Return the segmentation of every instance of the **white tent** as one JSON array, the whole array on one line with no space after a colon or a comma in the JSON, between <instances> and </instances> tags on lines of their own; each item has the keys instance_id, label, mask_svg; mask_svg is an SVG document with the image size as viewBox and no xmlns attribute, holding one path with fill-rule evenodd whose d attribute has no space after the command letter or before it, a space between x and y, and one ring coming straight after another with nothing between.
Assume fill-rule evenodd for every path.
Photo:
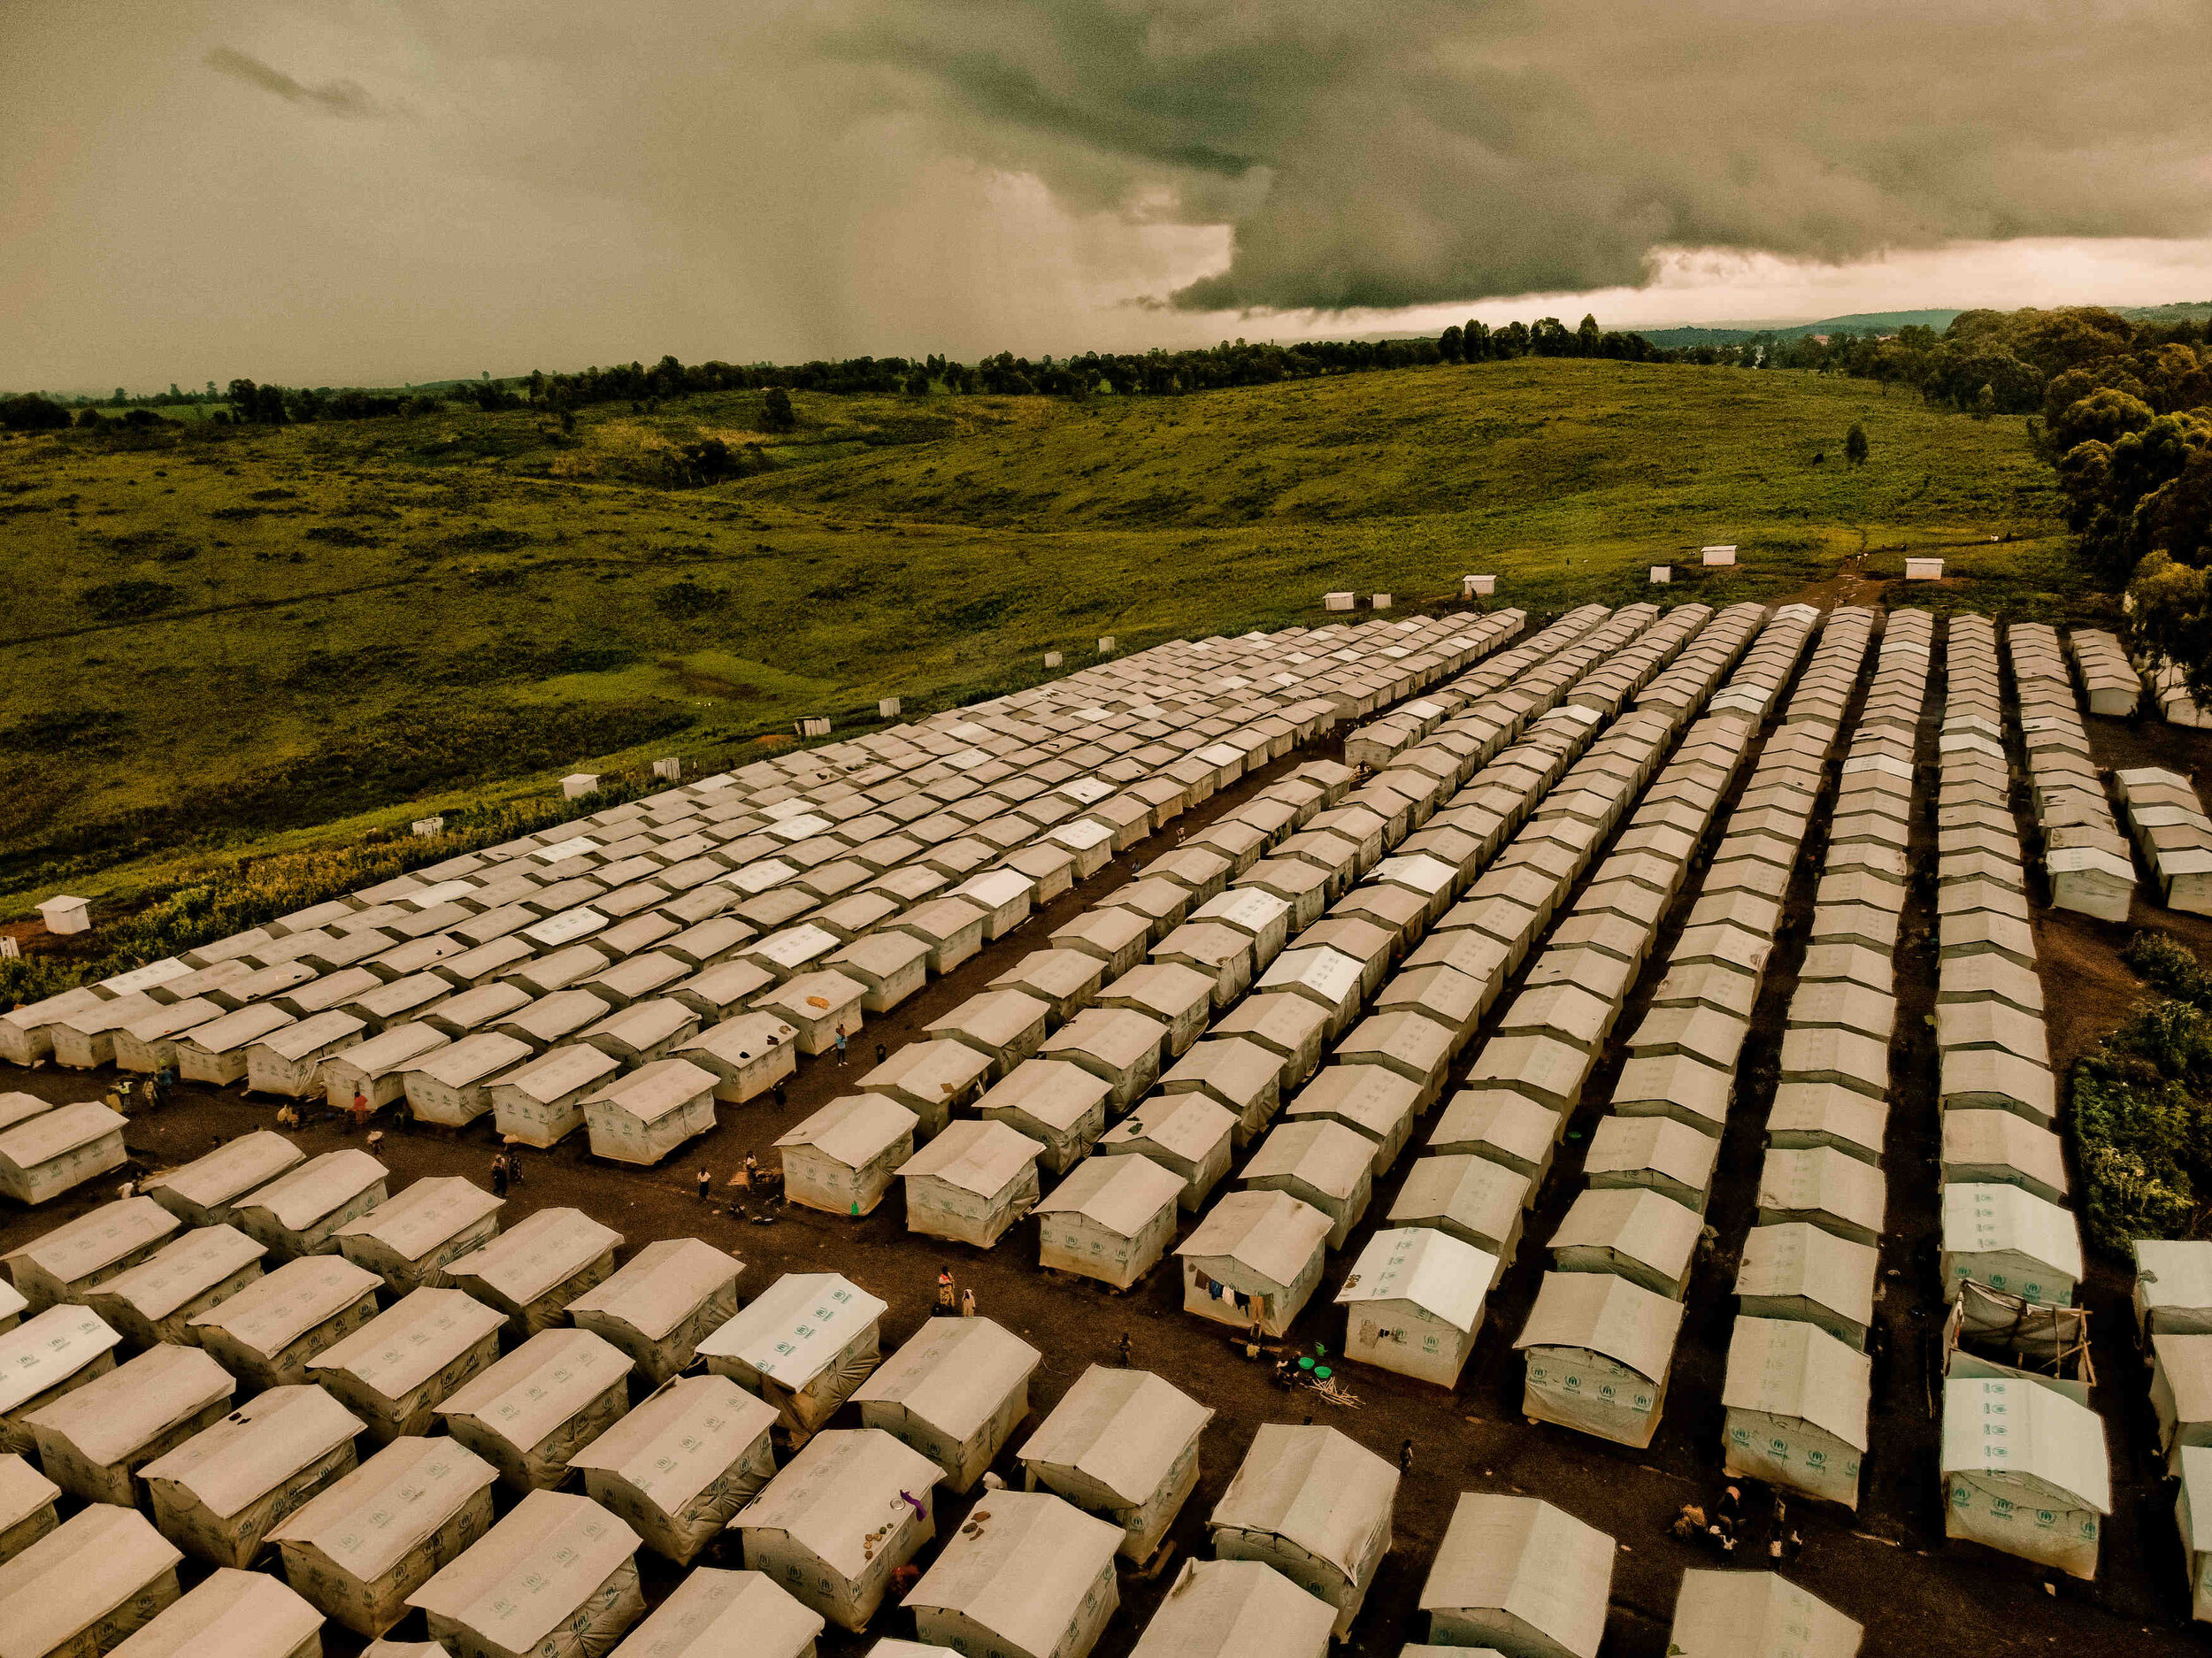
<instances>
[{"instance_id":1,"label":"white tent","mask_svg":"<svg viewBox=\"0 0 2212 1658\"><path fill-rule=\"evenodd\" d=\"M718 1078L714 1092L718 1101L741 1104L772 1089L779 1081L795 1074L799 1050L797 1029L770 1012L751 1012L724 1019L706 1028L675 1050L674 1055L710 1072Z\"/></svg>"},{"instance_id":2,"label":"white tent","mask_svg":"<svg viewBox=\"0 0 2212 1658\"><path fill-rule=\"evenodd\" d=\"M1293 1196L1324 1215L1330 1223L1327 1247L1341 1248L1369 1208L1372 1194L1372 1142L1356 1132L1334 1121L1309 1119L1277 1124L1249 1157L1239 1178L1248 1192L1275 1192Z\"/></svg>"},{"instance_id":3,"label":"white tent","mask_svg":"<svg viewBox=\"0 0 2212 1658\"><path fill-rule=\"evenodd\" d=\"M1233 1140L1240 1149L1263 1131L1280 1108L1282 1058L1259 1044L1238 1038L1218 1037L1198 1041L1161 1079L1164 1093L1202 1092L1229 1109L1237 1118Z\"/></svg>"},{"instance_id":4,"label":"white tent","mask_svg":"<svg viewBox=\"0 0 2212 1658\"><path fill-rule=\"evenodd\" d=\"M1089 1366L1018 1453L1028 1488L1044 1487L1123 1529L1120 1554L1141 1563L1152 1556L1199 1481L1202 1432L1214 1414L1160 1378L1145 1371Z\"/></svg>"},{"instance_id":5,"label":"white tent","mask_svg":"<svg viewBox=\"0 0 2212 1658\"><path fill-rule=\"evenodd\" d=\"M357 1096L373 1109L380 1109L404 1099L407 1072L450 1043L447 1035L426 1024L411 1021L389 1028L323 1061L319 1078L326 1101L334 1109L347 1109Z\"/></svg>"},{"instance_id":6,"label":"white tent","mask_svg":"<svg viewBox=\"0 0 2212 1658\"><path fill-rule=\"evenodd\" d=\"M740 1652L750 1658L814 1658L825 1619L761 1573L702 1569L690 1573L670 1596L616 1648L611 1658L723 1658Z\"/></svg>"},{"instance_id":7,"label":"white tent","mask_svg":"<svg viewBox=\"0 0 2212 1658\"><path fill-rule=\"evenodd\" d=\"M1175 1251L1182 1260L1185 1310L1220 1322L1279 1337L1287 1330L1319 1284L1331 1229L1330 1217L1313 1207L1280 1191L1239 1191L1225 1196Z\"/></svg>"},{"instance_id":8,"label":"white tent","mask_svg":"<svg viewBox=\"0 0 2212 1658\"><path fill-rule=\"evenodd\" d=\"M1098 1140L1096 1155L1139 1155L1184 1177L1185 1187L1180 1201L1185 1211L1196 1212L1231 1165L1234 1131L1240 1123L1235 1114L1206 1094L1195 1092L1152 1094Z\"/></svg>"},{"instance_id":9,"label":"white tent","mask_svg":"<svg viewBox=\"0 0 2212 1658\"><path fill-rule=\"evenodd\" d=\"M363 1041L369 1033L365 1021L331 1007L275 1029L247 1048L246 1091L299 1099L322 1094L321 1073L325 1061Z\"/></svg>"},{"instance_id":10,"label":"white tent","mask_svg":"<svg viewBox=\"0 0 2212 1658\"><path fill-rule=\"evenodd\" d=\"M1803 1222L1754 1227L1747 1236L1735 1288L1742 1315L1763 1319L1794 1319L1816 1324L1855 1349L1864 1352L1874 1314L1874 1293L1878 1264L1878 1250L1855 1243Z\"/></svg>"},{"instance_id":11,"label":"white tent","mask_svg":"<svg viewBox=\"0 0 2212 1658\"><path fill-rule=\"evenodd\" d=\"M338 1229L382 1204L388 1196L388 1170L365 1151L348 1148L311 1158L236 1201L234 1224L284 1259L339 1252Z\"/></svg>"},{"instance_id":12,"label":"white tent","mask_svg":"<svg viewBox=\"0 0 2212 1658\"><path fill-rule=\"evenodd\" d=\"M1259 1561L1338 1609L1333 1631L1340 1640L1347 1637L1392 1539L1392 1517L1400 1477L1398 1470L1333 1429L1266 1424L1260 1428L1245 1458L1207 1523L1217 1559Z\"/></svg>"},{"instance_id":13,"label":"white tent","mask_svg":"<svg viewBox=\"0 0 2212 1658\"><path fill-rule=\"evenodd\" d=\"M1875 1246L1882 1234L1886 1206L1886 1179L1881 1170L1829 1146L1802 1150L1769 1150L1762 1166L1757 1195L1757 1219L1761 1225L1802 1220L1863 1245Z\"/></svg>"},{"instance_id":14,"label":"white tent","mask_svg":"<svg viewBox=\"0 0 2212 1658\"><path fill-rule=\"evenodd\" d=\"M549 1049L533 1061L506 1072L489 1085L495 1127L501 1136L541 1148L552 1146L587 1122L583 1101L621 1070L620 1061L586 1042L577 1041Z\"/></svg>"},{"instance_id":15,"label":"white tent","mask_svg":"<svg viewBox=\"0 0 2212 1658\"><path fill-rule=\"evenodd\" d=\"M1682 1304L1610 1273L1553 1271L1545 1273L1534 1306L1515 1346L1527 1355L1523 1410L1528 1416L1638 1447L1648 1445L1659 1422L1677 1338L1684 1314Z\"/></svg>"},{"instance_id":16,"label":"white tent","mask_svg":"<svg viewBox=\"0 0 2212 1658\"><path fill-rule=\"evenodd\" d=\"M857 1216L873 1212L902 1165L912 1155L918 1117L904 1105L881 1094L847 1094L833 1100L772 1143L781 1153L785 1200L837 1215Z\"/></svg>"},{"instance_id":17,"label":"white tent","mask_svg":"<svg viewBox=\"0 0 2212 1658\"><path fill-rule=\"evenodd\" d=\"M142 1192L190 1225L200 1226L232 1223L234 1202L304 1162L304 1155L287 1136L265 1129L241 1135L201 1157L175 1169L150 1177L142 1186Z\"/></svg>"},{"instance_id":18,"label":"white tent","mask_svg":"<svg viewBox=\"0 0 2212 1658\"><path fill-rule=\"evenodd\" d=\"M220 1086L241 1080L248 1075L250 1048L273 1032L296 1022L296 1016L271 1002L251 1003L200 1025L177 1039L176 1048L180 1074L183 1079Z\"/></svg>"},{"instance_id":19,"label":"white tent","mask_svg":"<svg viewBox=\"0 0 2212 1658\"><path fill-rule=\"evenodd\" d=\"M878 1430L830 1430L816 1435L731 1524L741 1539L744 1564L778 1582L830 1622L855 1632L864 1628L883 1600L893 1574L935 1536L933 1485L941 1471L931 1460Z\"/></svg>"},{"instance_id":20,"label":"white tent","mask_svg":"<svg viewBox=\"0 0 2212 1658\"><path fill-rule=\"evenodd\" d=\"M1689 1658L1855 1658L1861 1648L1863 1626L1772 1572L1690 1570L1685 1574L1669 1639L1669 1648Z\"/></svg>"},{"instance_id":21,"label":"white tent","mask_svg":"<svg viewBox=\"0 0 2212 1658\"><path fill-rule=\"evenodd\" d=\"M2167 1457L2169 1475L2179 1475L2182 1449L2193 1446L2212 1446L2212 1335L2159 1332L2151 1338L2152 1362L2150 1398L2157 1419L2159 1446Z\"/></svg>"},{"instance_id":22,"label":"white tent","mask_svg":"<svg viewBox=\"0 0 2212 1658\"><path fill-rule=\"evenodd\" d=\"M2018 1296L2034 1305L2070 1306L2085 1270L2078 1230L2072 1212L2010 1185L1952 1185L1942 1187L1942 1272L1946 1300L1955 1300L1960 1284L1967 1278Z\"/></svg>"},{"instance_id":23,"label":"white tent","mask_svg":"<svg viewBox=\"0 0 2212 1658\"><path fill-rule=\"evenodd\" d=\"M58 1106L0 1132L0 1194L26 1204L41 1203L104 1172L119 1168L128 1159L124 1143L125 1118L98 1103L89 1101Z\"/></svg>"},{"instance_id":24,"label":"white tent","mask_svg":"<svg viewBox=\"0 0 2212 1658\"><path fill-rule=\"evenodd\" d=\"M135 1507L137 1469L177 1447L227 1414L236 1382L221 1366L197 1347L161 1344L23 1417L43 1470L66 1491L88 1502Z\"/></svg>"},{"instance_id":25,"label":"white tent","mask_svg":"<svg viewBox=\"0 0 2212 1658\"><path fill-rule=\"evenodd\" d=\"M886 1094L915 1112L918 1119L918 1139L926 1139L942 1131L949 1123L952 1111L980 1097L993 1063L986 1055L958 1041L912 1041L893 1051L887 1060L859 1078L859 1088Z\"/></svg>"},{"instance_id":26,"label":"white tent","mask_svg":"<svg viewBox=\"0 0 2212 1658\"><path fill-rule=\"evenodd\" d=\"M2109 1466L2102 1421L2093 1410L2036 1380L2024 1378L1952 1378L1944 1383L1941 1462L1947 1497L1947 1536L1966 1539L2093 1580L2103 1518L2113 1511Z\"/></svg>"},{"instance_id":27,"label":"white tent","mask_svg":"<svg viewBox=\"0 0 2212 1658\"><path fill-rule=\"evenodd\" d=\"M1521 1658L1595 1658L1604 1634L1616 1548L1614 1539L1547 1501L1530 1497L1468 1493L1461 1495L1421 1591L1419 1606L1429 1616L1431 1640L1455 1649L1481 1646Z\"/></svg>"},{"instance_id":28,"label":"white tent","mask_svg":"<svg viewBox=\"0 0 2212 1658\"><path fill-rule=\"evenodd\" d=\"M685 1060L672 1057L657 1060L589 1094L583 1102L593 1155L634 1165L648 1166L662 1161L687 1140L715 1127L715 1074Z\"/></svg>"},{"instance_id":29,"label":"white tent","mask_svg":"<svg viewBox=\"0 0 2212 1658\"><path fill-rule=\"evenodd\" d=\"M628 1409L627 1379L634 1366L627 1354L586 1330L556 1329L537 1333L456 1389L433 1409L452 1436L492 1463L512 1489L526 1492L553 1489L566 1478L570 1457L620 1418Z\"/></svg>"},{"instance_id":30,"label":"white tent","mask_svg":"<svg viewBox=\"0 0 2212 1658\"><path fill-rule=\"evenodd\" d=\"M1344 1356L1453 1388L1482 1328L1485 1300L1499 1268L1495 1256L1431 1226L1380 1231L1370 1240L1334 1300L1348 1308Z\"/></svg>"},{"instance_id":31,"label":"white tent","mask_svg":"<svg viewBox=\"0 0 2212 1658\"><path fill-rule=\"evenodd\" d=\"M2212 1333L2212 1241L2138 1240L2133 1246L2136 1267L2133 1302L2139 1327L2139 1342L2154 1332Z\"/></svg>"},{"instance_id":32,"label":"white tent","mask_svg":"<svg viewBox=\"0 0 2212 1658\"><path fill-rule=\"evenodd\" d=\"M587 1494L631 1525L650 1548L680 1565L690 1564L764 1486L776 1471L770 1432L778 1418L774 1409L724 1376L687 1376L669 1382L572 1456L570 1466L580 1470Z\"/></svg>"},{"instance_id":33,"label":"white tent","mask_svg":"<svg viewBox=\"0 0 2212 1658\"><path fill-rule=\"evenodd\" d=\"M503 1201L462 1177L434 1177L418 1179L370 1211L342 1224L334 1233L339 1251L349 1261L377 1272L395 1293L403 1295L419 1287L448 1287L447 1267L495 1237Z\"/></svg>"},{"instance_id":34,"label":"white tent","mask_svg":"<svg viewBox=\"0 0 2212 1658\"><path fill-rule=\"evenodd\" d=\"M2188 1446L2181 1451L2175 1516L2185 1554L2193 1622L2212 1622L2212 1448Z\"/></svg>"},{"instance_id":35,"label":"white tent","mask_svg":"<svg viewBox=\"0 0 2212 1658\"><path fill-rule=\"evenodd\" d=\"M1114 1560L1122 1532L1050 1493L1008 1490L977 1506L902 1604L915 1615L917 1631L924 1641L1010 1658L1086 1658L1120 1603Z\"/></svg>"},{"instance_id":36,"label":"white tent","mask_svg":"<svg viewBox=\"0 0 2212 1658\"><path fill-rule=\"evenodd\" d=\"M1327 1658L1336 1609L1293 1584L1272 1568L1253 1561L1207 1561L1187 1560L1133 1652L1132 1658Z\"/></svg>"},{"instance_id":37,"label":"white tent","mask_svg":"<svg viewBox=\"0 0 2212 1658\"><path fill-rule=\"evenodd\" d=\"M1611 1272L1676 1301L1683 1299L1701 1230L1700 1216L1649 1187L1587 1188L1576 1198L1550 1241L1554 1266L1557 1270Z\"/></svg>"},{"instance_id":38,"label":"white tent","mask_svg":"<svg viewBox=\"0 0 2212 1658\"><path fill-rule=\"evenodd\" d=\"M852 1394L864 1426L881 1429L937 1462L947 1485L957 1493L971 1489L1028 1413L1028 1381L1043 1357L1037 1350L989 1318L930 1319Z\"/></svg>"},{"instance_id":39,"label":"white tent","mask_svg":"<svg viewBox=\"0 0 2212 1658\"><path fill-rule=\"evenodd\" d=\"M1043 1146L999 1121L964 1119L949 1125L897 1171L906 1186L908 1230L989 1248L1035 1206L1039 1194L1036 1160Z\"/></svg>"},{"instance_id":40,"label":"white tent","mask_svg":"<svg viewBox=\"0 0 2212 1658\"><path fill-rule=\"evenodd\" d=\"M307 1362L307 1375L361 1416L372 1439L382 1444L403 1434L426 1434L435 1424L434 1409L459 1386L496 1362L503 1316L457 1289L425 1288L408 1293L396 1304Z\"/></svg>"},{"instance_id":41,"label":"white tent","mask_svg":"<svg viewBox=\"0 0 2212 1658\"><path fill-rule=\"evenodd\" d=\"M56 1505L61 1489L18 1454L0 1454L0 1564L15 1557L32 1543L53 1531L58 1524Z\"/></svg>"},{"instance_id":42,"label":"white tent","mask_svg":"<svg viewBox=\"0 0 2212 1658\"><path fill-rule=\"evenodd\" d=\"M337 1255L319 1255L286 1262L191 1321L204 1347L242 1382L257 1388L309 1381L307 1362L375 1317L380 1279Z\"/></svg>"},{"instance_id":43,"label":"white tent","mask_svg":"<svg viewBox=\"0 0 2212 1658\"><path fill-rule=\"evenodd\" d=\"M447 1273L452 1284L508 1315L511 1332L520 1338L560 1325L569 1303L612 1273L614 1251L623 1241L622 1235L573 1208L538 1209L485 1245L453 1263Z\"/></svg>"},{"instance_id":44,"label":"white tent","mask_svg":"<svg viewBox=\"0 0 2212 1658\"><path fill-rule=\"evenodd\" d=\"M96 1502L0 1566L0 1639L8 1653L32 1658L107 1653L180 1598L179 1552L134 1509Z\"/></svg>"},{"instance_id":45,"label":"white tent","mask_svg":"<svg viewBox=\"0 0 2212 1658\"><path fill-rule=\"evenodd\" d=\"M1862 1462L1870 1443L1871 1359L1811 1323L1740 1316L1734 1325L1723 1395L1725 1471L1835 1502L1856 1511Z\"/></svg>"},{"instance_id":46,"label":"white tent","mask_svg":"<svg viewBox=\"0 0 2212 1658\"><path fill-rule=\"evenodd\" d=\"M879 1355L879 1322L887 1305L836 1273L793 1273L779 1278L732 1319L701 1341L697 1351L710 1371L729 1377L776 1407L795 1436L820 1428L874 1368Z\"/></svg>"},{"instance_id":47,"label":"white tent","mask_svg":"<svg viewBox=\"0 0 2212 1658\"><path fill-rule=\"evenodd\" d=\"M12 1279L34 1312L66 1302L81 1302L90 1291L148 1260L180 1229L177 1218L149 1198L135 1196L105 1203L45 1232L4 1256Z\"/></svg>"},{"instance_id":48,"label":"white tent","mask_svg":"<svg viewBox=\"0 0 2212 1658\"><path fill-rule=\"evenodd\" d=\"M219 1569L111 1651L119 1658L320 1658L323 1616L311 1605L269 1574L226 1568Z\"/></svg>"},{"instance_id":49,"label":"white tent","mask_svg":"<svg viewBox=\"0 0 2212 1658\"><path fill-rule=\"evenodd\" d=\"M141 1469L157 1528L186 1553L216 1565L243 1567L253 1563L270 1529L357 1466L355 1439L363 1424L319 1386L297 1385L266 1390L177 1448Z\"/></svg>"},{"instance_id":50,"label":"white tent","mask_svg":"<svg viewBox=\"0 0 2212 1658\"><path fill-rule=\"evenodd\" d=\"M1424 1156L1416 1162L1391 1209L1389 1221L1394 1225L1436 1229L1497 1259L1501 1270L1516 1257L1527 1209L1534 1201L1528 1178L1505 1165L1475 1155L1457 1154Z\"/></svg>"},{"instance_id":51,"label":"white tent","mask_svg":"<svg viewBox=\"0 0 2212 1658\"><path fill-rule=\"evenodd\" d=\"M493 1030L478 1030L430 1053L405 1071L402 1084L411 1112L418 1120L445 1127L461 1128L494 1109L493 1087L532 1057L530 1045L512 1036Z\"/></svg>"},{"instance_id":52,"label":"white tent","mask_svg":"<svg viewBox=\"0 0 2212 1658\"><path fill-rule=\"evenodd\" d=\"M569 1303L568 1316L578 1327L593 1332L625 1352L654 1386L661 1385L692 1365L699 1341L733 1317L739 1308L735 1284L744 1267L737 1258L695 1238L659 1240L648 1245L608 1279Z\"/></svg>"},{"instance_id":53,"label":"white tent","mask_svg":"<svg viewBox=\"0 0 2212 1658\"><path fill-rule=\"evenodd\" d=\"M400 1438L319 1493L273 1531L287 1583L328 1617L360 1635L379 1636L406 1614L410 1594L491 1529L496 1470L455 1440L410 1436Z\"/></svg>"},{"instance_id":54,"label":"white tent","mask_svg":"<svg viewBox=\"0 0 2212 1658\"><path fill-rule=\"evenodd\" d=\"M1107 1102L1112 1089L1102 1078L1065 1061L1031 1059L1022 1063L983 1096L977 1109L983 1118L1001 1122L1044 1146L1039 1160L1041 1169L1056 1175L1064 1174L1090 1152L1104 1131Z\"/></svg>"},{"instance_id":55,"label":"white tent","mask_svg":"<svg viewBox=\"0 0 2212 1658\"><path fill-rule=\"evenodd\" d=\"M1118 1289L1127 1288L1153 1268L1174 1239L1184 1178L1140 1155L1085 1158L1056 1188L1039 1202L1041 1266L1097 1278Z\"/></svg>"},{"instance_id":56,"label":"white tent","mask_svg":"<svg viewBox=\"0 0 2212 1658\"><path fill-rule=\"evenodd\" d=\"M408 1606L423 1609L431 1635L451 1650L475 1658L585 1657L608 1649L646 1610L635 1557L639 1539L627 1525L587 1498L540 1490L527 1493L518 1506L465 1552L406 1598Z\"/></svg>"}]
</instances>

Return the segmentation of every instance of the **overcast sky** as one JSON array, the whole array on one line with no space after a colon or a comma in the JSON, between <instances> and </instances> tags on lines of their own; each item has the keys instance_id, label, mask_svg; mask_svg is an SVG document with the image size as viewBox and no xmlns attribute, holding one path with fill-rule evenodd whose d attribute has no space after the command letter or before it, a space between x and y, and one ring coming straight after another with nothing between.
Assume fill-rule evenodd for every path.
<instances>
[{"instance_id":1,"label":"overcast sky","mask_svg":"<svg viewBox=\"0 0 2212 1658\"><path fill-rule=\"evenodd\" d=\"M300 384L378 383L618 361L1126 349L1583 314L1619 327L1920 307L2212 299L2212 5L2188 0L0 0L0 388L148 388L244 376Z\"/></svg>"}]
</instances>

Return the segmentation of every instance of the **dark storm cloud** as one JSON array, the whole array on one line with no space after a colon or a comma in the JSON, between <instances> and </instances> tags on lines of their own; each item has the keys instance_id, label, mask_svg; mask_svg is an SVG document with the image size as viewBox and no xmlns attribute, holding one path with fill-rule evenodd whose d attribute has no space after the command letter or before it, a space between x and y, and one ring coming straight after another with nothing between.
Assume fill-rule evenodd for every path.
<instances>
[{"instance_id":1,"label":"dark storm cloud","mask_svg":"<svg viewBox=\"0 0 2212 1658\"><path fill-rule=\"evenodd\" d=\"M337 79L310 87L250 54L226 46L211 49L202 60L206 66L259 89L336 117L349 119L373 119L386 113L364 88L351 80Z\"/></svg>"},{"instance_id":2,"label":"dark storm cloud","mask_svg":"<svg viewBox=\"0 0 2212 1658\"><path fill-rule=\"evenodd\" d=\"M1417 0L1388 8L1294 0L829 0L823 48L839 61L868 65L977 157L1035 173L1076 206L1115 205L1234 229L1231 264L1173 296L1187 309L1384 307L1642 283L1658 250L1695 247L1837 263L1974 239L2202 235L2212 224L2212 101L2201 96L2200 66L2212 60L2212 7L2175 0L2083 9L2047 0Z\"/></svg>"}]
</instances>

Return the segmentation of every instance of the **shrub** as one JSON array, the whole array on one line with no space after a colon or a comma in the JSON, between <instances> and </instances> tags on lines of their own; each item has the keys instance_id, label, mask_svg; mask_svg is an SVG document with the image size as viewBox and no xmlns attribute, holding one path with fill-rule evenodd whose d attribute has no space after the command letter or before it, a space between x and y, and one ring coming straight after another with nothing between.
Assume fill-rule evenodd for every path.
<instances>
[{"instance_id":1,"label":"shrub","mask_svg":"<svg viewBox=\"0 0 2212 1658\"><path fill-rule=\"evenodd\" d=\"M2170 934L2147 930L2138 933L2124 952L2124 959L2131 970L2161 994L2212 1010L2212 973L2208 973L2192 951Z\"/></svg>"},{"instance_id":2,"label":"shrub","mask_svg":"<svg viewBox=\"0 0 2212 1658\"><path fill-rule=\"evenodd\" d=\"M654 595L654 603L662 613L674 619L689 619L714 611L726 603L727 594L685 578L661 587Z\"/></svg>"},{"instance_id":3,"label":"shrub","mask_svg":"<svg viewBox=\"0 0 2212 1658\"><path fill-rule=\"evenodd\" d=\"M103 620L128 620L151 616L174 607L181 596L178 589L162 582L148 580L127 580L96 585L80 590L79 599L94 616Z\"/></svg>"}]
</instances>

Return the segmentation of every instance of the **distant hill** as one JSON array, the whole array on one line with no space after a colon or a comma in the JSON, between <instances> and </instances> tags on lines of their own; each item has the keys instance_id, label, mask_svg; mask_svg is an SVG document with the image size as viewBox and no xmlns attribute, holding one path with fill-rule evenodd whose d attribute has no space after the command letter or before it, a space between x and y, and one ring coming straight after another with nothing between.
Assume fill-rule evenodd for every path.
<instances>
[{"instance_id":1,"label":"distant hill","mask_svg":"<svg viewBox=\"0 0 2212 1658\"><path fill-rule=\"evenodd\" d=\"M1940 333L1962 312L1957 308L1871 313L1859 313L1799 323L1747 323L1710 327L1696 326L1639 330L1653 344L1670 349L1736 344L1767 334L1784 339L1847 330L1855 334L1891 334L1906 326L1924 326Z\"/></svg>"},{"instance_id":2,"label":"distant hill","mask_svg":"<svg viewBox=\"0 0 2212 1658\"><path fill-rule=\"evenodd\" d=\"M2162 323L2212 321L2212 301L2175 303L2149 307L2116 308L2120 315L2132 320Z\"/></svg>"}]
</instances>

